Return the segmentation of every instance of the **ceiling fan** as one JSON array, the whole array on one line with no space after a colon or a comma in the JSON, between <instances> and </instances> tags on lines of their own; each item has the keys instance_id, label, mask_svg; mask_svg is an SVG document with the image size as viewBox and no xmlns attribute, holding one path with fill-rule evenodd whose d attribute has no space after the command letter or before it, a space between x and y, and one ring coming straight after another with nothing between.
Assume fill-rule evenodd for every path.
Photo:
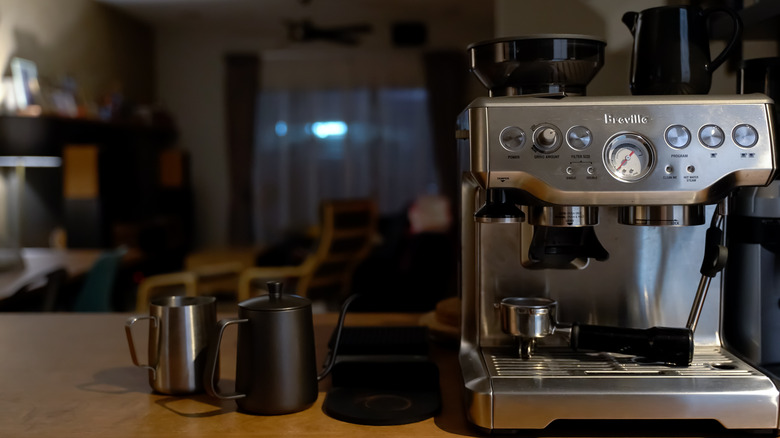
<instances>
[{"instance_id":1,"label":"ceiling fan","mask_svg":"<svg viewBox=\"0 0 780 438\"><path fill-rule=\"evenodd\" d=\"M360 41L360 36L371 32L373 27L369 24L358 24L330 27L318 27L309 20L305 19L298 21L287 21L286 25L288 33L288 37L291 41L298 42L327 41L345 45L357 45Z\"/></svg>"}]
</instances>

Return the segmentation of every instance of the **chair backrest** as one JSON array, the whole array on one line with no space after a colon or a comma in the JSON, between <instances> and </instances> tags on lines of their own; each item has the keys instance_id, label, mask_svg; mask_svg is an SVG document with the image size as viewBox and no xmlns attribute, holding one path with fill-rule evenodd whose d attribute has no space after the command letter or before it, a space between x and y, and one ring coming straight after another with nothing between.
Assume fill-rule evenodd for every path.
<instances>
[{"instance_id":1,"label":"chair backrest","mask_svg":"<svg viewBox=\"0 0 780 438\"><path fill-rule=\"evenodd\" d=\"M198 273L191 271L182 271L178 272L158 274L147 277L142 280L137 290L136 303L136 311L140 313L148 311L150 301L157 296L181 295L183 290L184 296L196 296L198 293ZM176 288L174 293L170 293L174 290L171 288Z\"/></svg>"},{"instance_id":2,"label":"chair backrest","mask_svg":"<svg viewBox=\"0 0 780 438\"><path fill-rule=\"evenodd\" d=\"M348 293L354 271L360 262L368 256L377 233L378 213L375 201L368 199L355 199L353 200L342 200L324 201L321 205L321 230L319 242L316 251L304 263L311 265L307 275L300 279L297 292L304 296L324 296L333 297Z\"/></svg>"},{"instance_id":3,"label":"chair backrest","mask_svg":"<svg viewBox=\"0 0 780 438\"><path fill-rule=\"evenodd\" d=\"M128 251L124 246L113 250L104 251L93 264L85 279L84 283L76 297L73 307L73 311L80 312L105 312L113 310L112 300L113 296L114 284L119 265L122 258Z\"/></svg>"}]
</instances>

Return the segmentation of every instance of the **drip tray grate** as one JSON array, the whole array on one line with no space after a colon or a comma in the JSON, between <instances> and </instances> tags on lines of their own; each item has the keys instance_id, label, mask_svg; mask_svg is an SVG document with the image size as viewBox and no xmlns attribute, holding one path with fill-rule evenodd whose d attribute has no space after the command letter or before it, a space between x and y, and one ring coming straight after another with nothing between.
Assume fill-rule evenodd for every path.
<instances>
[{"instance_id":1,"label":"drip tray grate","mask_svg":"<svg viewBox=\"0 0 780 438\"><path fill-rule=\"evenodd\" d=\"M543 348L538 348L530 359L525 360L518 357L508 355L506 350L491 352L485 355L492 368L492 375L499 377L525 377L616 376L646 376L679 377L755 376L760 374L718 347L696 347L691 366L673 366L655 362L647 362L634 356L600 352L590 353L576 352L564 347Z\"/></svg>"}]
</instances>

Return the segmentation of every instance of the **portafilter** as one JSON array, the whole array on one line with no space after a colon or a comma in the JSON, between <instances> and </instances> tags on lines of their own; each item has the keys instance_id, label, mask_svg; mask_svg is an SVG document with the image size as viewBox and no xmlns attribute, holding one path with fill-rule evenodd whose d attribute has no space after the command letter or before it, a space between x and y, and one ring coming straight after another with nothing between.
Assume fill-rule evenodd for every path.
<instances>
[{"instance_id":1,"label":"portafilter","mask_svg":"<svg viewBox=\"0 0 780 438\"><path fill-rule=\"evenodd\" d=\"M502 329L505 333L515 336L519 341L519 355L525 359L531 358L536 340L560 332L568 336L570 345L573 350L590 350L611 352L639 356L654 362L661 362L681 366L690 365L693 354L693 331L688 328L655 327L644 329L594 325L558 323L556 319L557 303L552 299L541 297L509 297L501 300L500 306Z\"/></svg>"}]
</instances>

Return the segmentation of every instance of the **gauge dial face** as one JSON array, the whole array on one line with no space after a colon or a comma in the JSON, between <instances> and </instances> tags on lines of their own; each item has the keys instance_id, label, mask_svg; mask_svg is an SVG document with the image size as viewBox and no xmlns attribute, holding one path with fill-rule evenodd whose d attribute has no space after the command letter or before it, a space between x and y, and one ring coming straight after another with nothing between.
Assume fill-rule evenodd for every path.
<instances>
[{"instance_id":1,"label":"gauge dial face","mask_svg":"<svg viewBox=\"0 0 780 438\"><path fill-rule=\"evenodd\" d=\"M613 176L619 180L630 182L640 180L649 174L653 167L654 162L652 145L648 140L637 134L628 133L617 135L609 140L604 151L604 158L605 164L608 170Z\"/></svg>"}]
</instances>

